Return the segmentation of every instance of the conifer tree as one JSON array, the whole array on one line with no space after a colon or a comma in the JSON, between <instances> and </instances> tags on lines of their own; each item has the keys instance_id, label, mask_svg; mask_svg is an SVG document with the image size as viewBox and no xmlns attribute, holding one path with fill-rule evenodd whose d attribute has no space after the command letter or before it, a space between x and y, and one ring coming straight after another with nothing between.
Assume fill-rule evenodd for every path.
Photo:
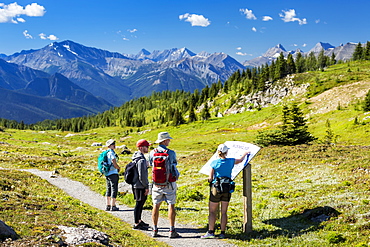
<instances>
[{"instance_id":1,"label":"conifer tree","mask_svg":"<svg viewBox=\"0 0 370 247\"><path fill-rule=\"evenodd\" d=\"M286 69L287 74L292 74L296 73L296 67L293 57L294 56L290 53L289 52L287 59L287 71Z\"/></svg>"},{"instance_id":2,"label":"conifer tree","mask_svg":"<svg viewBox=\"0 0 370 247\"><path fill-rule=\"evenodd\" d=\"M365 48L365 49L363 53L363 59L368 60L370 60L370 43L368 40Z\"/></svg>"},{"instance_id":3,"label":"conifer tree","mask_svg":"<svg viewBox=\"0 0 370 247\"><path fill-rule=\"evenodd\" d=\"M333 51L331 57L330 61L330 65L332 65L336 64L336 61L334 52Z\"/></svg>"},{"instance_id":4,"label":"conifer tree","mask_svg":"<svg viewBox=\"0 0 370 247\"><path fill-rule=\"evenodd\" d=\"M352 60L361 60L363 56L363 48L361 43L359 42L356 47L352 56Z\"/></svg>"},{"instance_id":5,"label":"conifer tree","mask_svg":"<svg viewBox=\"0 0 370 247\"><path fill-rule=\"evenodd\" d=\"M299 52L298 52L295 60L296 70L297 73L301 73L305 71L305 62L303 57L301 53Z\"/></svg>"},{"instance_id":6,"label":"conifer tree","mask_svg":"<svg viewBox=\"0 0 370 247\"><path fill-rule=\"evenodd\" d=\"M369 90L366 95L363 105L363 110L367 112L368 111L370 111L370 90Z\"/></svg>"},{"instance_id":7,"label":"conifer tree","mask_svg":"<svg viewBox=\"0 0 370 247\"><path fill-rule=\"evenodd\" d=\"M308 131L308 127L304 118L303 113L298 107L297 103L293 103L290 107L284 105L282 112L282 124L278 130L267 132L261 132L258 134L256 142L261 145L265 146L272 145L290 145L307 144L317 139L311 135Z\"/></svg>"},{"instance_id":8,"label":"conifer tree","mask_svg":"<svg viewBox=\"0 0 370 247\"><path fill-rule=\"evenodd\" d=\"M191 122L193 122L197 120L196 114L195 114L193 105L190 105L189 112L189 116L188 120L189 124Z\"/></svg>"},{"instance_id":9,"label":"conifer tree","mask_svg":"<svg viewBox=\"0 0 370 247\"><path fill-rule=\"evenodd\" d=\"M211 117L208 106L207 101L206 103L205 101L204 106L201 112L201 116L202 120L207 120Z\"/></svg>"}]
</instances>

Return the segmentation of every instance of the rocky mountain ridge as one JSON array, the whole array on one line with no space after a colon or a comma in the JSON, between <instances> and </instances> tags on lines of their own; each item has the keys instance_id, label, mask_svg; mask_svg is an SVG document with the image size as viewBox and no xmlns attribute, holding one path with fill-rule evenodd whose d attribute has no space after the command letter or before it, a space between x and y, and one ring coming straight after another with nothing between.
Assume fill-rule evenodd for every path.
<instances>
[{"instance_id":1,"label":"rocky mountain ridge","mask_svg":"<svg viewBox=\"0 0 370 247\"><path fill-rule=\"evenodd\" d=\"M228 55L223 53L208 54L204 52L198 55L185 48L150 52L142 50L136 55L127 55L84 46L69 40L61 42L55 42L39 50L24 51L5 57L6 61L50 73L60 73L79 86L97 96L101 97L114 105L118 106L131 99L149 95L154 91L175 90L195 91L220 80L224 81L236 71L245 69L245 67Z\"/></svg>"},{"instance_id":2,"label":"rocky mountain ridge","mask_svg":"<svg viewBox=\"0 0 370 247\"><path fill-rule=\"evenodd\" d=\"M268 49L263 55L250 60L244 61L243 65L247 67L258 67L262 65L269 64L274 60L282 53L283 53L286 58L290 53L294 56L300 52L304 56L308 55L312 52L317 56L323 49L325 55L330 57L333 52L336 60L349 61L352 57L352 55L357 45L356 43L351 43L349 42L345 44L341 44L340 46L336 47L328 43L318 42L312 49L307 52L303 52L303 51L299 49L290 51L288 51L280 44Z\"/></svg>"}]
</instances>

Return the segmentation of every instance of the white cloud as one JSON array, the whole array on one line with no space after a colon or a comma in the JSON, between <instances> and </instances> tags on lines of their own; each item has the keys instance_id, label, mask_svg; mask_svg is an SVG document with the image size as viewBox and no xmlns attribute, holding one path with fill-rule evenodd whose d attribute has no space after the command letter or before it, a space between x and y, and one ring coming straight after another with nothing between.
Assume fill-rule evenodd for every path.
<instances>
[{"instance_id":1,"label":"white cloud","mask_svg":"<svg viewBox=\"0 0 370 247\"><path fill-rule=\"evenodd\" d=\"M306 44L301 45L304 47L305 47L308 45Z\"/></svg>"},{"instance_id":2,"label":"white cloud","mask_svg":"<svg viewBox=\"0 0 370 247\"><path fill-rule=\"evenodd\" d=\"M241 12L246 15L246 18L251 20L255 20L257 19L256 17L252 12L252 10L244 9L240 9L240 13Z\"/></svg>"},{"instance_id":3,"label":"white cloud","mask_svg":"<svg viewBox=\"0 0 370 247\"><path fill-rule=\"evenodd\" d=\"M0 23L14 23L25 22L24 18L20 18L21 15L24 15L32 17L39 16L43 16L46 12L44 7L35 3L30 4L24 7L23 7L19 5L15 2L8 5L3 4L5 3L0 3Z\"/></svg>"},{"instance_id":4,"label":"white cloud","mask_svg":"<svg viewBox=\"0 0 370 247\"><path fill-rule=\"evenodd\" d=\"M54 41L60 39L55 36L56 35L51 35L47 36L43 33L41 33L40 32L39 37L44 40L48 39Z\"/></svg>"},{"instance_id":5,"label":"white cloud","mask_svg":"<svg viewBox=\"0 0 370 247\"><path fill-rule=\"evenodd\" d=\"M307 22L306 18L300 19L301 18L296 18L296 14L294 9L291 9L287 11L281 10L284 12L279 14L279 15L284 22L292 22L296 21L300 24L299 25L307 24Z\"/></svg>"},{"instance_id":6,"label":"white cloud","mask_svg":"<svg viewBox=\"0 0 370 247\"><path fill-rule=\"evenodd\" d=\"M33 36L28 33L28 30L25 30L23 33L24 36L28 39L33 39Z\"/></svg>"},{"instance_id":7,"label":"white cloud","mask_svg":"<svg viewBox=\"0 0 370 247\"><path fill-rule=\"evenodd\" d=\"M130 40L124 37L122 38L124 41L128 41Z\"/></svg>"},{"instance_id":8,"label":"white cloud","mask_svg":"<svg viewBox=\"0 0 370 247\"><path fill-rule=\"evenodd\" d=\"M320 23L320 19L316 20L315 21L316 24Z\"/></svg>"},{"instance_id":9,"label":"white cloud","mask_svg":"<svg viewBox=\"0 0 370 247\"><path fill-rule=\"evenodd\" d=\"M245 53L241 52L236 52L236 55L243 56L252 56L252 54Z\"/></svg>"},{"instance_id":10,"label":"white cloud","mask_svg":"<svg viewBox=\"0 0 370 247\"><path fill-rule=\"evenodd\" d=\"M187 13L183 15L180 15L179 18L181 20L185 20L186 22L190 22L192 26L199 26L206 27L210 25L212 23L209 20L202 15L192 14Z\"/></svg>"},{"instance_id":11,"label":"white cloud","mask_svg":"<svg viewBox=\"0 0 370 247\"><path fill-rule=\"evenodd\" d=\"M257 29L254 27L252 27L252 31L257 32Z\"/></svg>"},{"instance_id":12,"label":"white cloud","mask_svg":"<svg viewBox=\"0 0 370 247\"><path fill-rule=\"evenodd\" d=\"M263 16L263 19L261 20L265 21L269 21L273 20L273 18L269 16Z\"/></svg>"},{"instance_id":13,"label":"white cloud","mask_svg":"<svg viewBox=\"0 0 370 247\"><path fill-rule=\"evenodd\" d=\"M239 50L242 50L242 47L238 47L235 49Z\"/></svg>"},{"instance_id":14,"label":"white cloud","mask_svg":"<svg viewBox=\"0 0 370 247\"><path fill-rule=\"evenodd\" d=\"M128 29L127 31L131 33L137 32L139 30L135 29Z\"/></svg>"}]
</instances>

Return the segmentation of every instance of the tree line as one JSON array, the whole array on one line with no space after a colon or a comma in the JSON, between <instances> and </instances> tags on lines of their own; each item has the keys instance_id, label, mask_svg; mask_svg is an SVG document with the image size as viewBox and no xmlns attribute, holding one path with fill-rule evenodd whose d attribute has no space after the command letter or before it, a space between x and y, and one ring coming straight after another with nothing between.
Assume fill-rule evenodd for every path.
<instances>
[{"instance_id":1,"label":"tree line","mask_svg":"<svg viewBox=\"0 0 370 247\"><path fill-rule=\"evenodd\" d=\"M247 95L258 91L262 91L266 90L266 81L274 82L291 74L312 71L323 70L327 67L337 63L334 52L330 56L326 56L323 49L317 56L312 52L305 56L298 52L295 57L289 53L286 58L283 53L270 63L258 67L248 68L242 71L238 70L235 72L223 83L219 81L203 88L201 91L197 89L193 92L187 92L183 90L154 92L150 95L130 100L119 107L114 107L102 113L86 116L68 119L46 120L32 124L27 124L12 120L0 119L0 128L28 129L37 130L55 130L79 132L96 128L100 128L116 126L127 127L135 127L139 128L146 125L152 125L156 126L165 125L178 125L199 120L208 120L211 116L208 103L223 94L235 95L230 102L230 106L242 95ZM361 59L365 59L370 48L369 41L366 46L358 45L353 56L353 59L357 58L361 52Z\"/></svg>"}]
</instances>

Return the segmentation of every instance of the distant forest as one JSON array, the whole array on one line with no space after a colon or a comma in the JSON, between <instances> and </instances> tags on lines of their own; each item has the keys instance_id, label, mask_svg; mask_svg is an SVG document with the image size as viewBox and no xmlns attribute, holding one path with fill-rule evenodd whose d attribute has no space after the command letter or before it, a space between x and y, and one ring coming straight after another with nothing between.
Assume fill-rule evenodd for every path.
<instances>
[{"instance_id":1,"label":"distant forest","mask_svg":"<svg viewBox=\"0 0 370 247\"><path fill-rule=\"evenodd\" d=\"M324 55L324 49L317 56L312 52L305 57L299 52L294 59L291 53L285 58L283 53L274 61L270 64L266 64L259 67L248 68L243 71L236 71L223 83L219 81L203 88L201 91L197 90L191 93L182 90L170 91L154 92L149 96L142 97L128 101L119 107L115 107L109 110L99 114L68 119L46 120L32 124L27 124L12 120L0 119L0 131L4 128L42 130L55 130L79 132L97 128L101 128L114 126L129 127L135 127L139 128L146 125L178 125L199 120L206 120L211 117L207 103L222 93L226 94L231 93L239 96L265 90L265 83L268 81L273 82L292 74L319 70L323 71L327 67L343 61L336 61L334 52L329 56ZM370 43L369 41L364 45L358 43L352 56L352 60L370 60Z\"/></svg>"}]
</instances>

